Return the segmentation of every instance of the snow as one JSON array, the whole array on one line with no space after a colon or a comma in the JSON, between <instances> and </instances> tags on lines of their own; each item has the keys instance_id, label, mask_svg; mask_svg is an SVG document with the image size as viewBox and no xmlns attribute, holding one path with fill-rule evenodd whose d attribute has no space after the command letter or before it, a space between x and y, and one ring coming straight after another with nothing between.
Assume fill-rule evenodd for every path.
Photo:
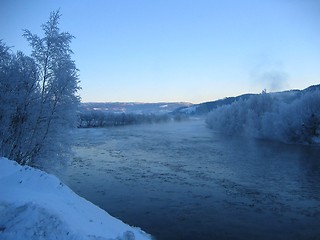
<instances>
[{"instance_id":1,"label":"snow","mask_svg":"<svg viewBox=\"0 0 320 240\"><path fill-rule=\"evenodd\" d=\"M180 110L180 112L187 113L185 114L190 114L195 112L197 108L197 106L190 106L192 107L188 107Z\"/></svg>"},{"instance_id":2,"label":"snow","mask_svg":"<svg viewBox=\"0 0 320 240\"><path fill-rule=\"evenodd\" d=\"M119 220L111 216L106 212L73 192L70 188L65 185L56 177L34 168L26 166L21 166L13 161L0 157L0 239L58 239L62 240L67 239L79 239L102 240L106 239L127 240L144 240L151 239L151 236L142 231L141 229L128 226Z\"/></svg>"}]
</instances>

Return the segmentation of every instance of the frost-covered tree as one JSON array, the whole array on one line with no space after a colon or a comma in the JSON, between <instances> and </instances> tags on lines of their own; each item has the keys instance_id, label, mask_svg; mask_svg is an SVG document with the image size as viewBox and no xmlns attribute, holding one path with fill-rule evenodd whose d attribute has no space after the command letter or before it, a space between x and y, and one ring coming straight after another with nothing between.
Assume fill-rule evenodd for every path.
<instances>
[{"instance_id":1,"label":"frost-covered tree","mask_svg":"<svg viewBox=\"0 0 320 240\"><path fill-rule=\"evenodd\" d=\"M43 157L48 157L53 154L58 155L67 152L69 144L65 141L68 139L69 130L76 125L76 111L79 101L77 94L79 88L78 71L73 60L71 58L72 51L70 47L71 40L75 37L66 32L60 32L59 26L60 13L58 11L51 14L48 22L41 26L45 37L41 38L27 30L24 31L24 35L29 42L32 48L32 56L36 63L37 67L39 82L39 91L40 95L38 111L35 113L36 117L35 124L31 130L32 140L32 153L31 158L34 159L39 155Z\"/></svg>"},{"instance_id":2,"label":"frost-covered tree","mask_svg":"<svg viewBox=\"0 0 320 240\"><path fill-rule=\"evenodd\" d=\"M67 153L70 148L69 135L70 130L77 125L77 116L76 112L79 102L79 98L77 94L79 87L78 71L71 57L72 53L70 46L71 41L74 37L70 34L66 32L60 32L59 26L60 13L59 11L51 13L48 23L41 25L44 32L44 37L40 37L25 29L23 35L27 40L32 48L32 52L31 57L26 57L21 53L11 54L6 46L3 43L0 48L1 60L0 79L1 77L1 124L5 123L1 129L1 154L7 157L12 158L22 164L30 164L35 165L45 159L60 157Z\"/></svg>"},{"instance_id":3,"label":"frost-covered tree","mask_svg":"<svg viewBox=\"0 0 320 240\"><path fill-rule=\"evenodd\" d=\"M274 127L272 130L277 139L282 139L287 142L311 143L319 141L320 133L320 90L315 90L304 94L300 97L289 104L287 103L280 104L279 111L273 117Z\"/></svg>"},{"instance_id":4,"label":"frost-covered tree","mask_svg":"<svg viewBox=\"0 0 320 240\"><path fill-rule=\"evenodd\" d=\"M312 91L307 91L297 95L294 100L290 94L270 94L263 92L244 101L242 100L218 108L209 113L206 120L208 127L230 135L244 135L259 138L271 139L284 142L307 143L319 142L320 138L320 89Z\"/></svg>"},{"instance_id":5,"label":"frost-covered tree","mask_svg":"<svg viewBox=\"0 0 320 240\"><path fill-rule=\"evenodd\" d=\"M21 51L16 54L12 54L6 46L2 42L1 46L0 77L0 144L1 150L0 154L23 163L23 160L30 151L27 150L30 140L29 132L31 128L34 118L33 114L37 105L37 72L35 63L32 58L25 56Z\"/></svg>"}]
</instances>

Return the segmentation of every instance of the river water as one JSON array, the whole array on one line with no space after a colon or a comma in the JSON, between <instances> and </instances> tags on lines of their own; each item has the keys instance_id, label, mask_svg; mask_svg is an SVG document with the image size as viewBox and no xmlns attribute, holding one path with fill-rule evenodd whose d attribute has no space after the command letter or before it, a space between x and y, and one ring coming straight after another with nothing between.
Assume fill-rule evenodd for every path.
<instances>
[{"instance_id":1,"label":"river water","mask_svg":"<svg viewBox=\"0 0 320 240\"><path fill-rule=\"evenodd\" d=\"M186 122L131 126L100 129L78 129L76 133L75 157L60 176L75 192L104 209L112 215L133 226L138 226L160 240L197 239L320 239L320 147L282 144L273 142L235 137L227 137L208 129L202 120Z\"/></svg>"}]
</instances>

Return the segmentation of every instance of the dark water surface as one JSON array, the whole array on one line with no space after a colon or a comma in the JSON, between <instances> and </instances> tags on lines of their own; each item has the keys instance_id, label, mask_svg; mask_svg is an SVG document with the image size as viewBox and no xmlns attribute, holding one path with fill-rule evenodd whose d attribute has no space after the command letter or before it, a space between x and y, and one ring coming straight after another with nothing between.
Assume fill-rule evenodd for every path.
<instances>
[{"instance_id":1,"label":"dark water surface","mask_svg":"<svg viewBox=\"0 0 320 240\"><path fill-rule=\"evenodd\" d=\"M76 155L71 164L60 176L74 191L104 209L112 215L131 225L140 227L160 240L189 239L320 239L320 147L292 145L242 138L225 137L206 128L204 122L199 120L180 123L171 123L155 125L146 125L101 129L77 129L77 143L74 148Z\"/></svg>"}]
</instances>

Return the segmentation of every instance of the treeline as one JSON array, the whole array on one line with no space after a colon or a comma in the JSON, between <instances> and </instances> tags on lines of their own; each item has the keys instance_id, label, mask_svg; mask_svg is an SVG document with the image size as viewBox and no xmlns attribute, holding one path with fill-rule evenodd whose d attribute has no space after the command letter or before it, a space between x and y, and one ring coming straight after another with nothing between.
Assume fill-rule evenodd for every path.
<instances>
[{"instance_id":1,"label":"treeline","mask_svg":"<svg viewBox=\"0 0 320 240\"><path fill-rule=\"evenodd\" d=\"M27 56L21 52L14 53L0 40L0 155L17 161L19 164L39 165L42 160L51 160L64 157L70 150L69 131L76 126L77 117L76 113L79 102L79 98L76 93L79 89L78 82L78 71L71 57L72 52L69 46L73 36L65 32L60 32L58 25L60 16L59 12L53 12L50 16L49 21L42 26L44 33L44 37L40 37L25 29L23 35L29 43L32 49L32 56Z\"/></svg>"},{"instance_id":2,"label":"treeline","mask_svg":"<svg viewBox=\"0 0 320 240\"><path fill-rule=\"evenodd\" d=\"M123 113L107 113L102 111L96 110L91 111L83 111L79 113L78 127L83 128L106 127L118 126L122 126L136 124L155 123L166 122L170 120L169 114L145 114Z\"/></svg>"},{"instance_id":3,"label":"treeline","mask_svg":"<svg viewBox=\"0 0 320 240\"><path fill-rule=\"evenodd\" d=\"M305 143L310 144L315 143L319 143L320 137L320 88L314 88L313 90L305 91L300 94L283 93L279 94L269 93L263 92L259 95L255 95L246 100L240 100L228 105L220 107L210 112L207 117L206 122L209 127L228 135L244 135L259 138L270 139L292 143Z\"/></svg>"}]
</instances>

